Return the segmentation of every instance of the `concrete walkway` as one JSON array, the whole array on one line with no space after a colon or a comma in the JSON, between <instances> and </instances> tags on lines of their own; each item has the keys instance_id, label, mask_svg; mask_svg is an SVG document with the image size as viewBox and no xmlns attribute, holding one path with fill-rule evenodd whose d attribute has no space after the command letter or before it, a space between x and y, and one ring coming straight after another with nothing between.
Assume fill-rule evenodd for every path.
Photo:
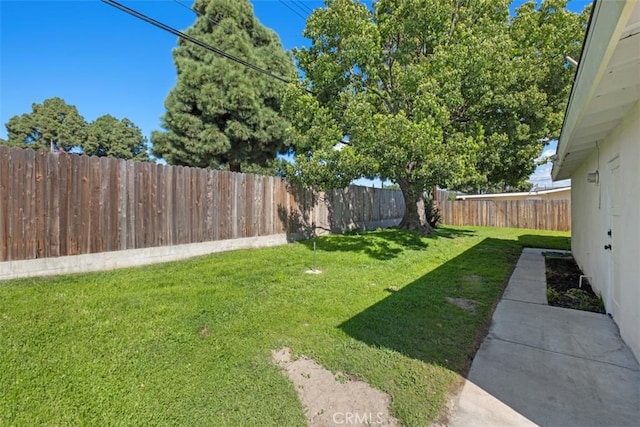
<instances>
[{"instance_id":1,"label":"concrete walkway","mask_svg":"<svg viewBox=\"0 0 640 427\"><path fill-rule=\"evenodd\" d=\"M546 302L545 267L541 249L524 249L505 292L494 313L490 330L476 355L462 391L450 417L450 425L454 427L512 425L575 426L640 426L640 367L629 349L621 339L613 321L606 315L548 306Z\"/></svg>"}]
</instances>

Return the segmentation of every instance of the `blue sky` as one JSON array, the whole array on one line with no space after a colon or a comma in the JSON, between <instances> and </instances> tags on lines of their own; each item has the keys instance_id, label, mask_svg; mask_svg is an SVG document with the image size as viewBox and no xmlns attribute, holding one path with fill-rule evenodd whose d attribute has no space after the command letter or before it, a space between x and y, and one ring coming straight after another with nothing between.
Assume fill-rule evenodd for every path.
<instances>
[{"instance_id":1,"label":"blue sky","mask_svg":"<svg viewBox=\"0 0 640 427\"><path fill-rule=\"evenodd\" d=\"M160 128L160 118L164 111L164 99L175 83L176 74L170 51L176 46L176 37L147 24L97 0L0 0L0 137L6 138L5 124L12 116L30 112L32 103L56 96L75 106L88 122L104 114L110 114L120 119L127 117L142 129L144 135L149 137L152 131ZM306 21L279 0L252 0L256 16L262 23L277 33L286 49L304 46L308 43L301 35ZM185 29L195 21L195 14L172 0L118 0L123 4L178 29ZM570 10L581 11L590 0L575 0L570 3ZM539 169L538 174L533 177L538 184L549 184L543 169ZM321 7L324 2L313 0L300 0L309 8ZM302 14L291 0L283 0L288 6ZM188 5L192 5L192 0L178 0Z\"/></svg>"}]
</instances>

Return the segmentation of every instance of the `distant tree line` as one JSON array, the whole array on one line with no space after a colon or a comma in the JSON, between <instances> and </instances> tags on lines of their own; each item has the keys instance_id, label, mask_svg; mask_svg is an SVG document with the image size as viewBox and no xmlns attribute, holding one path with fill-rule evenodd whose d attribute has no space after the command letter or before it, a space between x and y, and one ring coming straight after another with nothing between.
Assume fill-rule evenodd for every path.
<instances>
[{"instance_id":1,"label":"distant tree line","mask_svg":"<svg viewBox=\"0 0 640 427\"><path fill-rule=\"evenodd\" d=\"M145 161L150 160L147 142L147 138L143 136L141 130L133 122L126 118L120 120L108 114L103 115L91 122L87 122L79 113L76 107L68 104L61 98L55 97L44 100L41 104L33 103L31 112L11 117L6 125L8 140L0 140L0 144L38 150L49 150L53 147L69 152L81 153L86 155Z\"/></svg>"}]
</instances>

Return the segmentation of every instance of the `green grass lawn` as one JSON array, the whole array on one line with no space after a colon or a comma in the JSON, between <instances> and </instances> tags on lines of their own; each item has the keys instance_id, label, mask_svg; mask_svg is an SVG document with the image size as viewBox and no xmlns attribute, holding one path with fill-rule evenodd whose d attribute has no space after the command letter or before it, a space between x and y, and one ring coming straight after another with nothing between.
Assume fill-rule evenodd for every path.
<instances>
[{"instance_id":1,"label":"green grass lawn","mask_svg":"<svg viewBox=\"0 0 640 427\"><path fill-rule=\"evenodd\" d=\"M568 234L527 230L447 227L426 238L395 230L317 238L317 263L322 275L304 274L312 262L312 245L310 241L280 247L229 252L172 263L106 272L0 282L0 425L305 425L305 417L292 385L271 362L270 350L288 346L297 354L305 354L331 370L352 374L391 395L393 413L407 425L426 425L435 419L445 402L447 392L468 369L469 361L523 246L568 249ZM446 302L445 297L468 298L480 303L474 314Z\"/></svg>"}]
</instances>

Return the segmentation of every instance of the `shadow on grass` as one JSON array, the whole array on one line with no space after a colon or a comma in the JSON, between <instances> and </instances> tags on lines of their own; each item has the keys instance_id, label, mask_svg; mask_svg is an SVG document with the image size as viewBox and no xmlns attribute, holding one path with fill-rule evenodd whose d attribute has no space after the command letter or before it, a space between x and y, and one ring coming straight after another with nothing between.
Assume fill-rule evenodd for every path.
<instances>
[{"instance_id":1,"label":"shadow on grass","mask_svg":"<svg viewBox=\"0 0 640 427\"><path fill-rule=\"evenodd\" d=\"M527 235L526 235L521 235L517 238L522 247L524 247L564 250L571 250L570 237L556 236Z\"/></svg>"},{"instance_id":2,"label":"shadow on grass","mask_svg":"<svg viewBox=\"0 0 640 427\"><path fill-rule=\"evenodd\" d=\"M432 234L426 237L433 239L444 238L451 239L463 236L472 236L476 234L476 232L472 230L448 228L444 226L440 226L434 230Z\"/></svg>"},{"instance_id":3,"label":"shadow on grass","mask_svg":"<svg viewBox=\"0 0 640 427\"><path fill-rule=\"evenodd\" d=\"M423 236L416 232L401 230L393 228L375 231L365 232L352 231L341 235L325 236L315 240L317 250L331 252L346 252L363 253L375 259L382 260L388 260L396 257L406 250L422 250L427 248L429 239L445 238L450 239L462 236L470 236L476 233L472 231L444 228L439 228L432 234L428 236ZM314 240L308 240L301 243L309 248L313 248Z\"/></svg>"},{"instance_id":4,"label":"shadow on grass","mask_svg":"<svg viewBox=\"0 0 640 427\"><path fill-rule=\"evenodd\" d=\"M494 307L502 293L521 251L521 245L515 241L488 238L415 281L393 292L389 296L338 326L350 336L373 347L384 347L425 362L440 365L466 376L472 359L487 330ZM447 301L447 297L468 299L475 302L475 310L468 311Z\"/></svg>"}]
</instances>

